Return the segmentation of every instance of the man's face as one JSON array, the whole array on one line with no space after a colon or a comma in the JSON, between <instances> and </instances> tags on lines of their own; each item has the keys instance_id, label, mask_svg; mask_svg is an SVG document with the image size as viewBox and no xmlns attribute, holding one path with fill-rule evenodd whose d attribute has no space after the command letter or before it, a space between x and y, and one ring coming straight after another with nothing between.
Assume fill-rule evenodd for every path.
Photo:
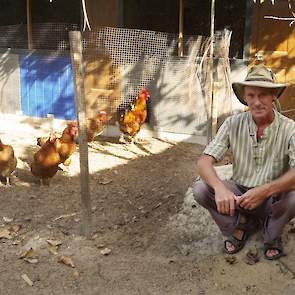
<instances>
[{"instance_id":1,"label":"man's face","mask_svg":"<svg viewBox=\"0 0 295 295\"><path fill-rule=\"evenodd\" d=\"M245 86L244 91L245 97L245 101L246 101L254 119L267 119L268 117L273 115L273 101L275 100L275 96L274 94L270 89L266 88L251 86Z\"/></svg>"}]
</instances>

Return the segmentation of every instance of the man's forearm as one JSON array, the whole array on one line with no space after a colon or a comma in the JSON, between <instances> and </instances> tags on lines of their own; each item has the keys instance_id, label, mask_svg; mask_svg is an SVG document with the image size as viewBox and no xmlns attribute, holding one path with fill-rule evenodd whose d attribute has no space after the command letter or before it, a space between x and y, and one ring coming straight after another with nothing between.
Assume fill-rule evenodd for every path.
<instances>
[{"instance_id":1,"label":"man's forearm","mask_svg":"<svg viewBox=\"0 0 295 295\"><path fill-rule=\"evenodd\" d=\"M295 190L295 168L291 168L291 169L280 177L274 180L269 183L265 184L266 188L267 186L268 196L269 196L292 190Z\"/></svg>"},{"instance_id":2,"label":"man's forearm","mask_svg":"<svg viewBox=\"0 0 295 295\"><path fill-rule=\"evenodd\" d=\"M215 169L213 165L214 161L214 160L210 158L210 156L203 155L199 160L197 164L197 171L200 176L207 184L215 189L216 188L223 185L223 183L217 174Z\"/></svg>"}]
</instances>

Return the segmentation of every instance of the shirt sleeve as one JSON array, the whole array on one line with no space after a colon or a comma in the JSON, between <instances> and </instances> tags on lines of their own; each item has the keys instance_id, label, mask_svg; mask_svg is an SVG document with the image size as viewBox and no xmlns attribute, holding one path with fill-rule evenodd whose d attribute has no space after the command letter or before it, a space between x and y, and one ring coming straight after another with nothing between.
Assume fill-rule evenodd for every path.
<instances>
[{"instance_id":1,"label":"shirt sleeve","mask_svg":"<svg viewBox=\"0 0 295 295\"><path fill-rule=\"evenodd\" d=\"M289 165L291 168L295 168L295 134L293 134L290 139L289 146Z\"/></svg>"},{"instance_id":2,"label":"shirt sleeve","mask_svg":"<svg viewBox=\"0 0 295 295\"><path fill-rule=\"evenodd\" d=\"M227 118L221 126L218 131L214 139L208 144L203 153L212 156L218 161L222 160L222 159L226 152L229 148L230 144L229 143L229 138L230 122L230 118Z\"/></svg>"}]
</instances>

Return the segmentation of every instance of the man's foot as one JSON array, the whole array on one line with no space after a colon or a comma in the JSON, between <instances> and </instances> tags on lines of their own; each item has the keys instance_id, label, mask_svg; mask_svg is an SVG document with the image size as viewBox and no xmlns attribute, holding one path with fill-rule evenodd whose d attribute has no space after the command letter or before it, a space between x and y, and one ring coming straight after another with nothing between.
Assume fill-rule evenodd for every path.
<instances>
[{"instance_id":1,"label":"man's foot","mask_svg":"<svg viewBox=\"0 0 295 295\"><path fill-rule=\"evenodd\" d=\"M247 220L245 216L241 214L240 217L239 223L232 236L231 236L224 241L224 249L227 254L234 254L240 251L244 246L248 237L245 227Z\"/></svg>"},{"instance_id":2,"label":"man's foot","mask_svg":"<svg viewBox=\"0 0 295 295\"><path fill-rule=\"evenodd\" d=\"M275 260L285 255L283 251L283 247L281 238L278 238L276 239L270 243L265 243L264 246L264 255L266 259L271 260Z\"/></svg>"}]
</instances>

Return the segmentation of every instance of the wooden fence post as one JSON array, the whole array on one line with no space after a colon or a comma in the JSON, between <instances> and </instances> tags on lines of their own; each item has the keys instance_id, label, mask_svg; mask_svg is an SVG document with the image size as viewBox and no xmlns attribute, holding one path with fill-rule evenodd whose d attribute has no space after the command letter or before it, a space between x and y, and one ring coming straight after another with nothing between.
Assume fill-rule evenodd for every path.
<instances>
[{"instance_id":1,"label":"wooden fence post","mask_svg":"<svg viewBox=\"0 0 295 295\"><path fill-rule=\"evenodd\" d=\"M209 119L207 140L208 143L212 140L213 136L213 120L214 122L213 115L213 108L214 104L213 100L215 99L214 96L214 66L214 50L215 38L214 34L215 28L215 0L211 0L211 15L210 34L211 38L210 53L209 61L210 65L209 69L210 73L209 75L210 77L210 88L209 92L208 111L208 115Z\"/></svg>"},{"instance_id":2,"label":"wooden fence post","mask_svg":"<svg viewBox=\"0 0 295 295\"><path fill-rule=\"evenodd\" d=\"M27 24L27 32L28 44L28 48L29 50L33 49L32 31L32 21L31 4L31 0L27 0L26 2L26 6Z\"/></svg>"},{"instance_id":3,"label":"wooden fence post","mask_svg":"<svg viewBox=\"0 0 295 295\"><path fill-rule=\"evenodd\" d=\"M184 53L184 39L183 41L184 35L184 0L179 0L179 29L178 46L178 55L179 57L183 57Z\"/></svg>"},{"instance_id":4,"label":"wooden fence post","mask_svg":"<svg viewBox=\"0 0 295 295\"><path fill-rule=\"evenodd\" d=\"M91 232L90 228L91 226L91 202L89 190L89 178L88 155L88 149L86 125L86 105L85 100L84 77L85 77L82 50L82 37L80 31L70 31L69 34L71 54L71 58L73 71L75 88L76 106L76 112L78 116L79 140L80 171L81 198L82 210L82 218L83 216L81 231L82 229L82 234L89 237Z\"/></svg>"}]
</instances>

